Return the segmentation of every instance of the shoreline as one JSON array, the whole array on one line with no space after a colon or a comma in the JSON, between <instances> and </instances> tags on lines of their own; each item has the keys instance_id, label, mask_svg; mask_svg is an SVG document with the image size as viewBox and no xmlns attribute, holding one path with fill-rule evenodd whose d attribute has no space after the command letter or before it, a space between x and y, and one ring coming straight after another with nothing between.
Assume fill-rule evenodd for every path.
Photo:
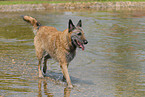
<instances>
[{"instance_id":1,"label":"shoreline","mask_svg":"<svg viewBox=\"0 0 145 97\"><path fill-rule=\"evenodd\" d=\"M108 9L118 10L124 8L137 8L144 9L145 7L145 2L133 2L129 1L123 2L119 1L121 2L90 2L84 3L86 2L82 3L81 2L73 3L50 3L34 4L23 4L7 5L0 5L0 12L8 12L23 11L29 11L38 10L42 10L57 9L55 10L62 9L98 9L96 10L101 9L106 9L110 8Z\"/></svg>"}]
</instances>

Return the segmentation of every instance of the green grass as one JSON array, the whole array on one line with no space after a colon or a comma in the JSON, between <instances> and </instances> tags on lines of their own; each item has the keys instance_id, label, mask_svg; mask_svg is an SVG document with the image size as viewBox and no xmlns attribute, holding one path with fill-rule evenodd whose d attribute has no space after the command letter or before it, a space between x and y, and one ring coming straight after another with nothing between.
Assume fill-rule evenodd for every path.
<instances>
[{"instance_id":1,"label":"green grass","mask_svg":"<svg viewBox=\"0 0 145 97\"><path fill-rule=\"evenodd\" d=\"M140 2L145 1L145 0L83 0L85 1L81 0L64 0L66 1L59 0L54 0L50 1L44 0L46 1L36 0L28 1L22 0L18 0L20 1L14 0L16 1L0 1L0 5L7 5L20 4L35 4L48 3L65 3L74 2L72 3L79 2L110 2L123 1L131 1Z\"/></svg>"},{"instance_id":2,"label":"green grass","mask_svg":"<svg viewBox=\"0 0 145 97\"><path fill-rule=\"evenodd\" d=\"M35 4L48 3L65 3L66 1L65 2L59 1L0 1L0 5L7 5L20 4Z\"/></svg>"}]
</instances>

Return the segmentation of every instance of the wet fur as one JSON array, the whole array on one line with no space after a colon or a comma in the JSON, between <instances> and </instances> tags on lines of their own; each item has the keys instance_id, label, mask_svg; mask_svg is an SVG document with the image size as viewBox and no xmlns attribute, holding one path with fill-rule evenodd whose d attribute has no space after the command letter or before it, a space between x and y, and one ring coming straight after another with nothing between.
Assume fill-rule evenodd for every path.
<instances>
[{"instance_id":1,"label":"wet fur","mask_svg":"<svg viewBox=\"0 0 145 97\"><path fill-rule=\"evenodd\" d=\"M77 46L72 40L73 34L76 35L77 35L78 32L82 32L82 36L81 37L77 36L76 38L81 38L78 40L86 40L84 36L83 32L80 26L83 24L79 23L81 24L78 23L79 26L75 27L70 19L69 24L69 25L68 29L64 30L63 32L59 31L54 27L46 26L41 26L39 22L36 19L29 16L23 16L23 19L28 22L32 24L34 28L33 30L37 32L33 33L35 34L34 41L35 48L36 52L36 56L37 56L39 62L38 63L39 77L43 77L45 75L47 68L47 64L46 66L47 60L47 59L52 58L59 62L63 74L65 79L66 79L68 86L68 87L72 87L71 81L68 72L68 68L67 70L70 61L73 60L76 54L76 50ZM41 64L42 58L44 60L43 73L41 69Z\"/></svg>"}]
</instances>

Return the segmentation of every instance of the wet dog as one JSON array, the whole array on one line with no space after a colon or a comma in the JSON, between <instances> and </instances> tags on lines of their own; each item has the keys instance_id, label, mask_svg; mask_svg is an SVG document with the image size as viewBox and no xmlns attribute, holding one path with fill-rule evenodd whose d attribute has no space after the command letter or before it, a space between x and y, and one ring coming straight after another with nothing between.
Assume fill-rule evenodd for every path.
<instances>
[{"instance_id":1,"label":"wet dog","mask_svg":"<svg viewBox=\"0 0 145 97\"><path fill-rule=\"evenodd\" d=\"M32 24L33 28L33 31L35 35L34 40L35 49L36 51L36 55L38 59L38 65L39 77L44 77L45 73L46 75L47 65L47 59L52 58L59 62L60 66L62 70L63 75L63 79L66 79L68 87L73 87L71 83L70 77L68 71L68 66L70 62L71 61L72 61L76 54L76 49L77 47L82 49L83 51L85 48L85 46L84 45L88 43L88 42L85 37L84 34L82 27L82 23L81 20L78 22L76 26L73 24L72 20L69 20L68 24L68 28L63 31L64 32L59 31L54 27L46 26L42 26L35 18L28 16L23 16L23 19L28 22ZM41 69L41 64L42 60L44 60L43 71L43 73Z\"/></svg>"}]
</instances>

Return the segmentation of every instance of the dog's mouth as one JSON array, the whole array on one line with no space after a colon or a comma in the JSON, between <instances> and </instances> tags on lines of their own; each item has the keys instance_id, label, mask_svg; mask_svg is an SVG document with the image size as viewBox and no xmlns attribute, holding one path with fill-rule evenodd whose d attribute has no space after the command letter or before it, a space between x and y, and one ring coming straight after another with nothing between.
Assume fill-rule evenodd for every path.
<instances>
[{"instance_id":1,"label":"dog's mouth","mask_svg":"<svg viewBox=\"0 0 145 97\"><path fill-rule=\"evenodd\" d=\"M83 40L78 37L75 35L71 37L72 42L72 46L73 45L77 47L82 49L83 51L85 48L84 44L85 45L89 42L85 39Z\"/></svg>"},{"instance_id":2,"label":"dog's mouth","mask_svg":"<svg viewBox=\"0 0 145 97\"><path fill-rule=\"evenodd\" d=\"M76 40L74 40L76 45L80 48L82 48L83 51L85 48L84 44L81 42L75 39Z\"/></svg>"}]
</instances>

